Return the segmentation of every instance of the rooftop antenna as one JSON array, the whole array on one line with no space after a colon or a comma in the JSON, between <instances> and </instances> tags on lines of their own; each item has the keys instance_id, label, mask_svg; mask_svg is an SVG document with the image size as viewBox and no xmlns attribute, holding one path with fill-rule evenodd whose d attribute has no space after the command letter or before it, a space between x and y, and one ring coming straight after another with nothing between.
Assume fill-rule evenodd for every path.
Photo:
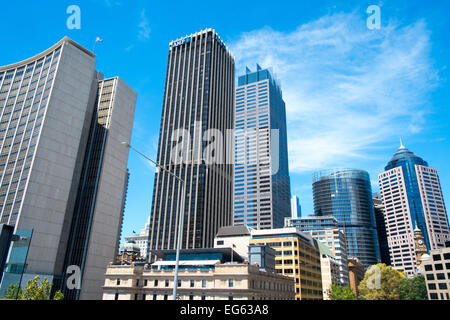
<instances>
[{"instance_id":1,"label":"rooftop antenna","mask_svg":"<svg viewBox=\"0 0 450 320\"><path fill-rule=\"evenodd\" d=\"M99 42L103 42L103 38L102 40L101 38L97 36L94 44L93 51L91 52L95 53L96 43Z\"/></svg>"}]
</instances>

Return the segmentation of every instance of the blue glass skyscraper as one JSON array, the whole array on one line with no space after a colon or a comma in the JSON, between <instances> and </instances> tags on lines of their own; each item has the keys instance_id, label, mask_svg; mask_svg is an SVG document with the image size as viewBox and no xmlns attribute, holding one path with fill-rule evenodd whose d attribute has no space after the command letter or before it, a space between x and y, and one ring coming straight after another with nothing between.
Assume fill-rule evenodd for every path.
<instances>
[{"instance_id":1,"label":"blue glass skyscraper","mask_svg":"<svg viewBox=\"0 0 450 320\"><path fill-rule=\"evenodd\" d=\"M257 69L254 73L247 69L247 73L239 77L235 98L236 104L235 113L234 192L233 225L246 225L258 229L281 228L284 224L284 217L291 217L290 194L290 182L288 168L287 135L286 130L286 111L280 87L267 69L262 69L257 64Z\"/></svg>"},{"instance_id":2,"label":"blue glass skyscraper","mask_svg":"<svg viewBox=\"0 0 450 320\"><path fill-rule=\"evenodd\" d=\"M420 262L417 256L417 245L423 246L423 243L415 244L414 230L418 229L422 232L427 249L431 250L443 247L446 241L450 240L450 229L439 178L437 170L428 166L428 163L402 145L385 167L385 171L378 175L381 196L384 208L384 215L390 259L393 266L404 271L411 276L415 275Z\"/></svg>"},{"instance_id":3,"label":"blue glass skyscraper","mask_svg":"<svg viewBox=\"0 0 450 320\"><path fill-rule=\"evenodd\" d=\"M344 231L346 237L349 257L358 257L366 267L378 263L380 259L371 187L369 175L366 171L347 169L340 170L331 170L318 172L313 175L313 183L314 210L316 216L334 216L338 221L339 228Z\"/></svg>"}]
</instances>

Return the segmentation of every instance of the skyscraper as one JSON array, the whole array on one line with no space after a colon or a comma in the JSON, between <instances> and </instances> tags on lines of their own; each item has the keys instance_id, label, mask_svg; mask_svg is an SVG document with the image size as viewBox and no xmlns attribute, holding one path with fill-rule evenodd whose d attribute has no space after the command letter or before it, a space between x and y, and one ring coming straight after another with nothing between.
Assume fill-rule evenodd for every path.
<instances>
[{"instance_id":1,"label":"skyscraper","mask_svg":"<svg viewBox=\"0 0 450 320\"><path fill-rule=\"evenodd\" d=\"M414 275L417 263L416 258L416 250L414 240L414 230L416 226L422 231L426 246L430 250L441 248L450 238L450 229L437 170L429 167L427 162L407 149L402 143L398 150L386 166L384 171L379 176L380 193L385 207L385 217L389 249L391 262L393 266L403 270L409 275Z\"/></svg>"},{"instance_id":2,"label":"skyscraper","mask_svg":"<svg viewBox=\"0 0 450 320\"><path fill-rule=\"evenodd\" d=\"M291 214L292 218L301 218L301 206L299 200L299 199L295 194L291 199Z\"/></svg>"},{"instance_id":3,"label":"skyscraper","mask_svg":"<svg viewBox=\"0 0 450 320\"><path fill-rule=\"evenodd\" d=\"M281 90L277 82L267 69L261 69L257 64L257 69L254 73L247 69L247 73L238 78L238 86L236 90L235 131L235 163L233 225L246 225L258 229L278 228L283 226L285 217L291 217L290 196L290 183L288 167L287 137L286 128L286 112Z\"/></svg>"},{"instance_id":4,"label":"skyscraper","mask_svg":"<svg viewBox=\"0 0 450 320\"><path fill-rule=\"evenodd\" d=\"M332 215L337 219L339 228L344 231L347 240L348 256L353 257L358 257L366 268L371 265L378 263L380 259L373 203L372 200L372 192L369 175L366 171L349 169L338 169L318 172L313 175L313 186L314 210L316 216L327 216Z\"/></svg>"},{"instance_id":5,"label":"skyscraper","mask_svg":"<svg viewBox=\"0 0 450 320\"><path fill-rule=\"evenodd\" d=\"M391 265L387 237L386 225L384 211L384 206L383 202L379 193L374 193L373 198L374 209L377 231L378 241L380 252L380 258L381 262L387 265Z\"/></svg>"},{"instance_id":6,"label":"skyscraper","mask_svg":"<svg viewBox=\"0 0 450 320\"><path fill-rule=\"evenodd\" d=\"M234 58L214 30L209 29L175 40L170 43L157 159L158 163L184 180L184 191L182 195L180 182L174 177L161 170L155 174L154 189L151 216L151 229L149 250L176 249L178 219L183 197L184 203L182 237L181 242L182 248L202 248L213 247L213 240L220 226L231 225L232 199L232 162L225 160L231 158L229 148L219 147L214 153L209 149L211 140L217 142L223 137L223 146L227 146L227 130L233 129ZM219 132L220 137L212 138L211 131ZM176 158L181 152L183 159ZM213 160L217 155L217 161Z\"/></svg>"},{"instance_id":7,"label":"skyscraper","mask_svg":"<svg viewBox=\"0 0 450 320\"><path fill-rule=\"evenodd\" d=\"M17 265L9 261L2 284L2 289L22 279L22 283L36 275L47 278L55 283L55 287L63 289L67 299L101 299L102 276L108 263L114 259L118 245L127 177L126 165L129 152L119 143L130 139L137 94L118 77L106 79L95 70L95 55L66 37L50 48L36 56L21 62L0 68L0 103L1 107L0 132L1 149L0 154L0 222L15 226L15 233L30 229L28 256ZM77 266L81 272L81 289L68 290L63 280L68 266Z\"/></svg>"}]
</instances>

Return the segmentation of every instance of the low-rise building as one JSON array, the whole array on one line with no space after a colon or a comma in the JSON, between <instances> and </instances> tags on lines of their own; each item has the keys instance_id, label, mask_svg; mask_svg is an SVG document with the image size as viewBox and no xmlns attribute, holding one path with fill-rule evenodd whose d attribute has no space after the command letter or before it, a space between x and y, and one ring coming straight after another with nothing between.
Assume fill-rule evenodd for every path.
<instances>
[{"instance_id":1,"label":"low-rise building","mask_svg":"<svg viewBox=\"0 0 450 320\"><path fill-rule=\"evenodd\" d=\"M257 244L263 244L272 247L276 252L276 264L275 268L277 273L289 276L295 279L296 300L323 300L320 258L320 254L317 241L308 234L300 232L295 228L277 228L279 229L257 230L253 230L251 233L250 245Z\"/></svg>"},{"instance_id":2,"label":"low-rise building","mask_svg":"<svg viewBox=\"0 0 450 320\"><path fill-rule=\"evenodd\" d=\"M295 300L294 282L292 278L274 273L262 271L258 266L248 264L241 256L230 248L212 248L210 249L185 249L180 251L180 258L178 280L178 299L185 300ZM171 300L174 282L175 256L176 250L153 251L161 259L150 265L140 265L133 263L127 266L110 264L106 270L103 300ZM230 261L233 254L233 262Z\"/></svg>"},{"instance_id":3,"label":"low-rise building","mask_svg":"<svg viewBox=\"0 0 450 320\"><path fill-rule=\"evenodd\" d=\"M422 255L422 262L424 270L428 296L429 300L450 300L450 242L447 242L445 248L431 250L430 255L426 254Z\"/></svg>"},{"instance_id":4,"label":"low-rise building","mask_svg":"<svg viewBox=\"0 0 450 320\"><path fill-rule=\"evenodd\" d=\"M246 260L248 260L248 248L251 235L252 228L248 227L244 225L239 225L235 226L227 226L219 228L218 232L214 240L214 248L232 248L242 257Z\"/></svg>"},{"instance_id":5,"label":"low-rise building","mask_svg":"<svg viewBox=\"0 0 450 320\"><path fill-rule=\"evenodd\" d=\"M344 286L349 284L348 265L348 253L346 238L343 231L339 229L337 219L332 216L306 216L308 217L292 218L285 218L285 227L295 227L301 232L309 233L314 238L327 246L335 257L339 267L339 279L340 285Z\"/></svg>"}]
</instances>

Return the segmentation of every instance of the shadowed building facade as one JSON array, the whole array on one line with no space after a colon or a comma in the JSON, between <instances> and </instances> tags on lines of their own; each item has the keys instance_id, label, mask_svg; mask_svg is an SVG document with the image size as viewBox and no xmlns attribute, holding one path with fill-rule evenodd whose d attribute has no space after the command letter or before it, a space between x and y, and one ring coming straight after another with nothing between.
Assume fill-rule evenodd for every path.
<instances>
[{"instance_id":1,"label":"shadowed building facade","mask_svg":"<svg viewBox=\"0 0 450 320\"><path fill-rule=\"evenodd\" d=\"M234 58L214 30L208 29L171 42L169 52L157 158L158 163L185 181L183 194L179 180L161 169L155 175L151 217L151 231L149 239L149 250L175 249L177 241L177 226L183 199L184 204L181 248L204 248L213 247L214 237L221 226L231 225L232 199L232 174L231 153L227 148L226 132L234 126L234 104L233 100L234 84ZM215 129L224 137L223 144L224 148L219 148L211 154L210 142L219 140L219 136L214 138L208 133ZM212 160L215 155L217 161Z\"/></svg>"}]
</instances>

